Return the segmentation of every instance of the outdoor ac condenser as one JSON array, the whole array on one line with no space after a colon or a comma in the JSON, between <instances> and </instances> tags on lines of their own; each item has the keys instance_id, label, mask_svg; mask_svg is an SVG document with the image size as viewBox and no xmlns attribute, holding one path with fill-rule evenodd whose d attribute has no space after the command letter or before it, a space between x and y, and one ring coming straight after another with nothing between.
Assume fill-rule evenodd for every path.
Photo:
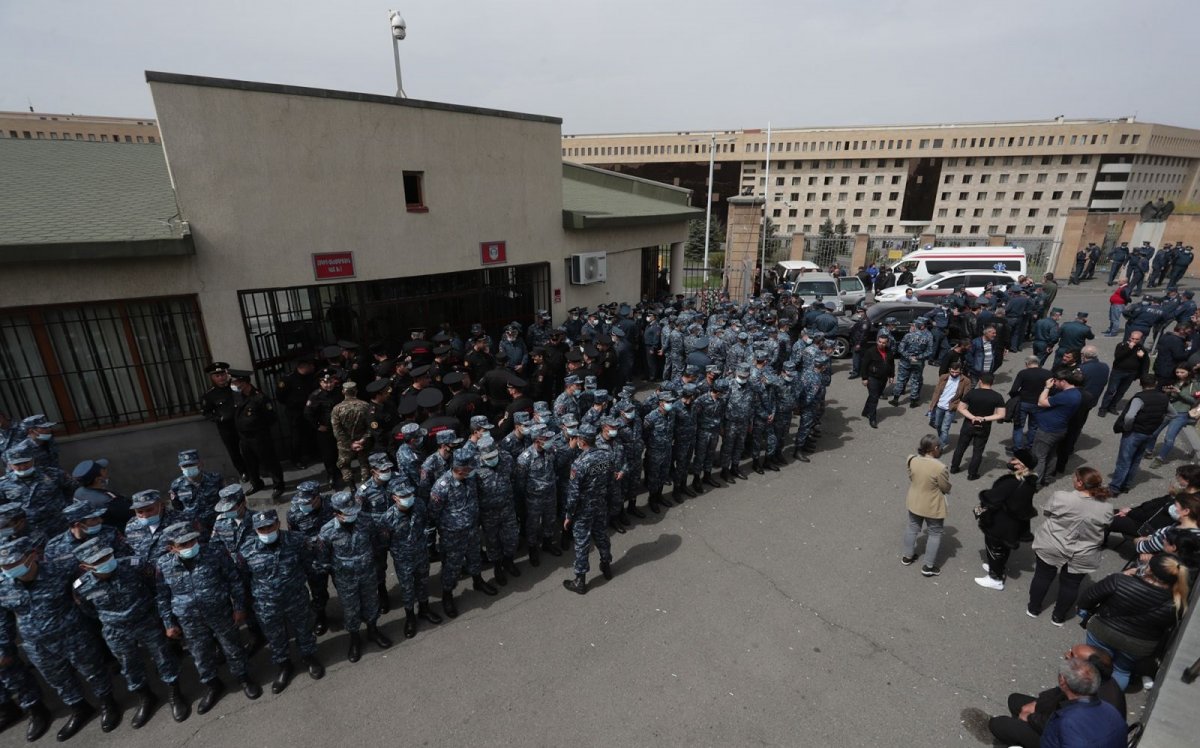
<instances>
[{"instance_id":1,"label":"outdoor ac condenser","mask_svg":"<svg viewBox=\"0 0 1200 748\"><path fill-rule=\"evenodd\" d=\"M570 262L570 282L575 285L586 285L596 283L605 282L607 277L606 266L606 253L602 252L580 253L571 255Z\"/></svg>"}]
</instances>

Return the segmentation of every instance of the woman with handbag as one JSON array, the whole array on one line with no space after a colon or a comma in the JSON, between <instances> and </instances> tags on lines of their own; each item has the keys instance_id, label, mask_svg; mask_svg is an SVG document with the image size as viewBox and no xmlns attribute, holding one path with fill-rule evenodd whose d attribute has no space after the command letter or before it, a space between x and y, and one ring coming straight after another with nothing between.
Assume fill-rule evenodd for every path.
<instances>
[{"instance_id":1,"label":"woman with handbag","mask_svg":"<svg viewBox=\"0 0 1200 748\"><path fill-rule=\"evenodd\" d=\"M979 493L980 504L974 511L982 532L988 561L983 565L985 576L974 579L975 583L989 589L1004 590L1007 561L1012 551L1019 546L1021 536L1028 530L1029 522L1037 513L1033 506L1033 496L1037 489L1036 458L1029 449L1018 449L1008 461L1009 473L998 478L990 488Z\"/></svg>"},{"instance_id":2,"label":"woman with handbag","mask_svg":"<svg viewBox=\"0 0 1200 748\"><path fill-rule=\"evenodd\" d=\"M1031 584L1026 614L1036 618L1043 609L1043 603L1051 583L1058 577L1058 592L1051 619L1053 625L1062 627L1074 605L1083 576L1098 569L1105 528L1113 517L1113 507L1106 502L1110 494L1099 471L1089 467L1081 467L1074 472L1072 491L1055 491L1042 509L1046 520L1037 529L1032 547L1035 553L1035 573Z\"/></svg>"},{"instance_id":3,"label":"woman with handbag","mask_svg":"<svg viewBox=\"0 0 1200 748\"><path fill-rule=\"evenodd\" d=\"M1086 643L1109 652L1114 660L1114 679L1123 691L1127 688L1132 671L1138 660L1153 655L1162 640L1173 628L1186 612L1189 589L1189 573L1178 557L1167 553L1153 555L1147 564L1112 574L1086 590L1080 598L1080 607L1092 613L1086 622Z\"/></svg>"}]
</instances>

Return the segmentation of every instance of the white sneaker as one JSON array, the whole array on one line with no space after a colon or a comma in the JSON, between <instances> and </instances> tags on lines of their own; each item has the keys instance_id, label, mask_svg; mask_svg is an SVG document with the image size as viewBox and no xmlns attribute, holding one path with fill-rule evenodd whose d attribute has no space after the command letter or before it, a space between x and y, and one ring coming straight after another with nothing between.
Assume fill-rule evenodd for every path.
<instances>
[{"instance_id":1,"label":"white sneaker","mask_svg":"<svg viewBox=\"0 0 1200 748\"><path fill-rule=\"evenodd\" d=\"M1148 676L1142 676L1142 686L1144 691L1148 691L1154 688L1155 680Z\"/></svg>"},{"instance_id":2,"label":"white sneaker","mask_svg":"<svg viewBox=\"0 0 1200 748\"><path fill-rule=\"evenodd\" d=\"M1003 590L1005 586L1003 581L994 579L990 576L975 578L974 581L979 586L995 590Z\"/></svg>"}]
</instances>

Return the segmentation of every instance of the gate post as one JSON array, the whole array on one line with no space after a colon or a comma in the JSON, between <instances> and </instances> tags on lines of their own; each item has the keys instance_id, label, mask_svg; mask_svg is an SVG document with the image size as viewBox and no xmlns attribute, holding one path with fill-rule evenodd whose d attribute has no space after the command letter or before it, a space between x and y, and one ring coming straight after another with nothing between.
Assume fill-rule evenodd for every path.
<instances>
[{"instance_id":1,"label":"gate post","mask_svg":"<svg viewBox=\"0 0 1200 748\"><path fill-rule=\"evenodd\" d=\"M684 266L684 242L673 242L670 246L670 260L669 277L670 293L673 297L676 294L685 293L684 284L684 277L685 273Z\"/></svg>"},{"instance_id":2,"label":"gate post","mask_svg":"<svg viewBox=\"0 0 1200 748\"><path fill-rule=\"evenodd\" d=\"M793 233L792 240L789 252L789 260L798 261L804 259L805 239L805 234L801 233Z\"/></svg>"},{"instance_id":3,"label":"gate post","mask_svg":"<svg viewBox=\"0 0 1200 748\"><path fill-rule=\"evenodd\" d=\"M852 275L856 273L858 267L867 265L866 260L868 254L870 235L862 232L855 235L851 256L850 266L847 272Z\"/></svg>"},{"instance_id":4,"label":"gate post","mask_svg":"<svg viewBox=\"0 0 1200 748\"><path fill-rule=\"evenodd\" d=\"M762 221L762 212L765 201L762 196L737 196L727 199L728 210L727 227L727 249L725 257L725 278L729 295L732 300L740 302L748 299L753 292L755 279L754 270L759 256Z\"/></svg>"}]
</instances>

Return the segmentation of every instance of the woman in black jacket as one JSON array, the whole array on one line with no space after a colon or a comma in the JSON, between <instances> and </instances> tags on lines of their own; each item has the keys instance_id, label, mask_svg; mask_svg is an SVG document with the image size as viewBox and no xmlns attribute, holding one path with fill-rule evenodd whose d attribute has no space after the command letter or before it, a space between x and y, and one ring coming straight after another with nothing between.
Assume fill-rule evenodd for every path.
<instances>
[{"instance_id":1,"label":"woman in black jacket","mask_svg":"<svg viewBox=\"0 0 1200 748\"><path fill-rule=\"evenodd\" d=\"M1086 643L1111 653L1114 660L1114 679L1123 691L1127 688L1132 670L1138 660L1153 654L1162 640L1172 629L1186 612L1189 587L1189 572L1177 556L1167 553L1154 555L1147 564L1112 574L1086 590L1079 598L1079 607L1094 614L1087 620Z\"/></svg>"},{"instance_id":2,"label":"woman in black jacket","mask_svg":"<svg viewBox=\"0 0 1200 748\"><path fill-rule=\"evenodd\" d=\"M983 532L988 561L984 566L987 575L975 579L975 583L987 589L1004 590L1007 562L1011 552L1019 546L1021 536L1028 532L1029 522L1037 513L1033 506L1033 496L1037 489L1037 475L1033 472L1038 460L1027 448L1015 451L1007 463L1011 472L998 478L991 488L979 492L980 504L975 511L980 528Z\"/></svg>"}]
</instances>

